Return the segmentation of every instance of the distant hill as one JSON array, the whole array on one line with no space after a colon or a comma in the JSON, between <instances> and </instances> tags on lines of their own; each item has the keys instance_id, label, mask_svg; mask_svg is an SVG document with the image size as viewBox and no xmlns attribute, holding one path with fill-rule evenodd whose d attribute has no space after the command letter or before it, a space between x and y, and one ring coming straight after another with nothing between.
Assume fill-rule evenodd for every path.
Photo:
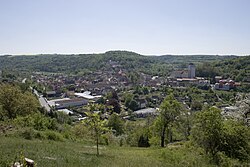
<instances>
[{"instance_id":1,"label":"distant hill","mask_svg":"<svg viewBox=\"0 0 250 167\"><path fill-rule=\"evenodd\" d=\"M207 55L186 55L179 56L175 55L153 56L146 56L138 54L133 52L123 51L110 51L100 54L74 54L70 55L56 54L45 54L28 56L24 55L18 56L13 56L9 55L5 56L0 56L0 69L10 69L20 71L30 71L53 72L78 72L84 70L92 71L95 70L101 70L106 68L110 68L109 61L114 61L120 64L123 69L132 70L136 70L151 74L167 75L168 71L176 67L185 67L190 62L195 63L210 62L223 60L234 59L237 57L235 56L229 56Z\"/></svg>"}]
</instances>

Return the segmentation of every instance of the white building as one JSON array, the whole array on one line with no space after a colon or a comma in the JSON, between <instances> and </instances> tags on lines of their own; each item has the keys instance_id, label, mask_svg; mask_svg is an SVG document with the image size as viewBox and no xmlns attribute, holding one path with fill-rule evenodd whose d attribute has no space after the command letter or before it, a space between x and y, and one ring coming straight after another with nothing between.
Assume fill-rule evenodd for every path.
<instances>
[{"instance_id":1,"label":"white building","mask_svg":"<svg viewBox=\"0 0 250 167\"><path fill-rule=\"evenodd\" d=\"M135 111L134 110L134 115L139 118L144 118L148 116L152 116L157 115L157 109L153 108L144 108L146 109L142 109Z\"/></svg>"},{"instance_id":2,"label":"white building","mask_svg":"<svg viewBox=\"0 0 250 167\"><path fill-rule=\"evenodd\" d=\"M55 104L56 109L63 109L68 107L72 107L83 106L88 104L88 101L82 98L77 98L75 99L69 99L57 101L54 102Z\"/></svg>"}]
</instances>

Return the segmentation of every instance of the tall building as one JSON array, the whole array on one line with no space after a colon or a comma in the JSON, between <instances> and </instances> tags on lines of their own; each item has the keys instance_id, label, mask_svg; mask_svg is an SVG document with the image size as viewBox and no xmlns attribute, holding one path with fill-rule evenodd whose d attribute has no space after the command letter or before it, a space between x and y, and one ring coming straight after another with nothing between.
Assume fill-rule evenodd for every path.
<instances>
[{"instance_id":1,"label":"tall building","mask_svg":"<svg viewBox=\"0 0 250 167\"><path fill-rule=\"evenodd\" d=\"M188 78L195 78L195 65L192 63L190 63L188 67Z\"/></svg>"}]
</instances>

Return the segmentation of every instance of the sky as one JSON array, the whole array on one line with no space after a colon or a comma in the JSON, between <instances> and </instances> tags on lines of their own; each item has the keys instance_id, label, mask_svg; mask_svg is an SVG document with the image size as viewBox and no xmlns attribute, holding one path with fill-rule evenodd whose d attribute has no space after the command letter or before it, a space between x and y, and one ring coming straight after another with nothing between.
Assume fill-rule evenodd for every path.
<instances>
[{"instance_id":1,"label":"sky","mask_svg":"<svg viewBox=\"0 0 250 167\"><path fill-rule=\"evenodd\" d=\"M55 54L101 53L112 50L124 50L131 51L146 55L158 55L173 54L177 55L196 54L241 55L250 55L250 0L0 0L0 54L44 54L48 53Z\"/></svg>"}]
</instances>

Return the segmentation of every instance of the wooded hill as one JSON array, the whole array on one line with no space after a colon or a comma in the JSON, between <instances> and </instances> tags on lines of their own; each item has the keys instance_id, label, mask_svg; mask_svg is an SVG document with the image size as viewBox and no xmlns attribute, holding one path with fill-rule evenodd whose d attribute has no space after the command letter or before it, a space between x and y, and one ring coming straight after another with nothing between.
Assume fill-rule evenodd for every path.
<instances>
[{"instance_id":1,"label":"wooded hill","mask_svg":"<svg viewBox=\"0 0 250 167\"><path fill-rule=\"evenodd\" d=\"M80 71L93 71L99 69L111 68L109 63L107 63L111 60L117 62L121 65L123 69L132 70L136 70L144 72L149 74L156 75L167 75L170 70L176 67L187 67L187 64L191 62L193 63L210 62L224 60L233 59L237 56L229 56L207 55L195 55L179 56L175 55L153 56L144 56L133 52L123 51L110 51L105 53L99 54L76 54L69 55L47 54L27 56L26 55L12 56L13 55L0 56L0 70L7 69L7 70L28 71L55 72L72 72L76 73Z\"/></svg>"},{"instance_id":2,"label":"wooded hill","mask_svg":"<svg viewBox=\"0 0 250 167\"><path fill-rule=\"evenodd\" d=\"M231 59L227 59L213 62L213 63L204 62L203 64L197 67L197 75L206 77L213 78L217 75L223 76L223 78L230 78L239 82L250 82L250 56L245 56L243 57L235 57Z\"/></svg>"}]
</instances>

